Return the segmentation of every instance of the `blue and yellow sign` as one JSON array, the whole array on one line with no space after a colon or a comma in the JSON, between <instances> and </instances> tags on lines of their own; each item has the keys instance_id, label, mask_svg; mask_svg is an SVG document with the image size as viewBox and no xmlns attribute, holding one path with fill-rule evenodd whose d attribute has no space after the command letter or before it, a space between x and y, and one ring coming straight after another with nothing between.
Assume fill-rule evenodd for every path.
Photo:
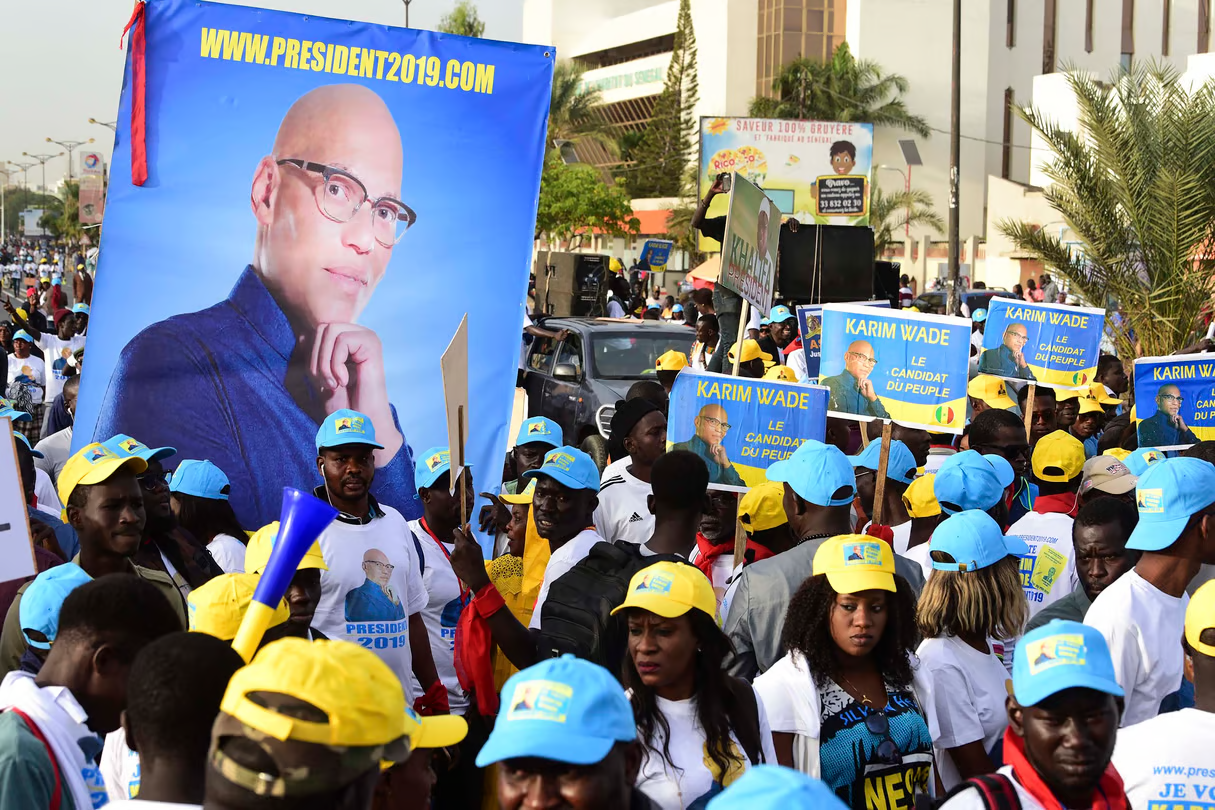
<instances>
[{"instance_id":1,"label":"blue and yellow sign","mask_svg":"<svg viewBox=\"0 0 1215 810\"><path fill-rule=\"evenodd\" d=\"M796 306L796 312L800 335L802 342L809 380L818 379L821 350L821 312L824 305L818 304ZM884 300L848 302L858 306L869 306L890 309L890 302L885 299Z\"/></svg>"},{"instance_id":2,"label":"blue and yellow sign","mask_svg":"<svg viewBox=\"0 0 1215 810\"><path fill-rule=\"evenodd\" d=\"M640 256L641 260L653 270L663 270L667 264L674 244L672 240L658 240L652 239L645 242Z\"/></svg>"},{"instance_id":3,"label":"blue and yellow sign","mask_svg":"<svg viewBox=\"0 0 1215 810\"><path fill-rule=\"evenodd\" d=\"M1134 364L1135 411L1139 446L1166 449L1181 449L1205 440L1215 439L1215 355L1198 354L1140 358Z\"/></svg>"},{"instance_id":4,"label":"blue and yellow sign","mask_svg":"<svg viewBox=\"0 0 1215 810\"><path fill-rule=\"evenodd\" d=\"M683 371L677 376L670 398L667 438L669 449L690 450L705 460L710 472L710 488L743 491L766 480L765 471L771 464L787 458L807 439L824 440L825 434L828 392L819 386Z\"/></svg>"},{"instance_id":5,"label":"blue and yellow sign","mask_svg":"<svg viewBox=\"0 0 1215 810\"><path fill-rule=\"evenodd\" d=\"M979 359L979 372L1006 379L1031 382L1054 388L1082 390L1089 387L1095 379L1104 324L1105 310L1055 304L1031 303L1009 298L994 297L989 300L982 352Z\"/></svg>"},{"instance_id":6,"label":"blue and yellow sign","mask_svg":"<svg viewBox=\"0 0 1215 810\"><path fill-rule=\"evenodd\" d=\"M831 391L830 415L862 421L880 417L936 432L960 433L965 424L971 324L962 318L881 309L876 307L842 304L823 306L819 383Z\"/></svg>"}]
</instances>

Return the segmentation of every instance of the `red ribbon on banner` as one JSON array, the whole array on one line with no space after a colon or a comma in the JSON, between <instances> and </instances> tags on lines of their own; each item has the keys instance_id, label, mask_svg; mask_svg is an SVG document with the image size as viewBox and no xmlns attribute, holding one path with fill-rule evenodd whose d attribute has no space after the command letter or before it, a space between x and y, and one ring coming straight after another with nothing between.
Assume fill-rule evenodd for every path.
<instances>
[{"instance_id":1,"label":"red ribbon on banner","mask_svg":"<svg viewBox=\"0 0 1215 810\"><path fill-rule=\"evenodd\" d=\"M146 182L148 174L147 167L145 105L145 86L146 76L145 53L145 32L146 4L145 0L136 0L132 15L125 27L120 38L120 49L122 49L122 39L134 28L131 39L132 69L132 87L133 91L130 128L132 181L134 185L141 186Z\"/></svg>"}]
</instances>

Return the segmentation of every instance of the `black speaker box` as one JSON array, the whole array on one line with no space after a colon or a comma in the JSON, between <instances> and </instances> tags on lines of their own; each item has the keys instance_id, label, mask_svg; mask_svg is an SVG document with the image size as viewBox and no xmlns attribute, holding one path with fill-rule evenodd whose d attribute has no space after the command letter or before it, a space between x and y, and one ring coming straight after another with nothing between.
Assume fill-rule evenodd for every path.
<instances>
[{"instance_id":1,"label":"black speaker box","mask_svg":"<svg viewBox=\"0 0 1215 810\"><path fill-rule=\"evenodd\" d=\"M785 300L831 303L868 300L874 296L874 237L871 228L859 226L814 225L802 224L795 233L782 227L778 279L779 298ZM814 281L816 257L821 283ZM894 289L897 297L897 282Z\"/></svg>"}]
</instances>

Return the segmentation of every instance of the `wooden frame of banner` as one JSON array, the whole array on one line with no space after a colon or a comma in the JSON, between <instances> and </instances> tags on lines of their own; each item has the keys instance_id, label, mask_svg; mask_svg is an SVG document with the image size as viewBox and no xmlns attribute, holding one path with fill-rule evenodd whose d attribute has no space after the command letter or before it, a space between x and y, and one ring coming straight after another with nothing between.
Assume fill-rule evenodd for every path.
<instances>
[{"instance_id":1,"label":"wooden frame of banner","mask_svg":"<svg viewBox=\"0 0 1215 810\"><path fill-rule=\"evenodd\" d=\"M892 442L892 421L888 420L882 420L882 426L881 444L878 470L876 471L874 503L872 513L869 517L871 525L880 525L882 516L885 485L889 459L889 455ZM867 435L867 429L861 435Z\"/></svg>"},{"instance_id":2,"label":"wooden frame of banner","mask_svg":"<svg viewBox=\"0 0 1215 810\"><path fill-rule=\"evenodd\" d=\"M468 408L468 352L467 315L465 313L440 361L447 421L449 446L449 490L454 495L458 480L465 472L466 417ZM461 528L468 523L468 511L471 505L467 503L465 486L460 486Z\"/></svg>"},{"instance_id":3,"label":"wooden frame of banner","mask_svg":"<svg viewBox=\"0 0 1215 810\"><path fill-rule=\"evenodd\" d=\"M739 373L743 343L746 338L746 328L750 315L750 303L744 298L740 315L737 348L732 367L731 376L738 377ZM734 547L734 565L737 566L743 563L745 556L747 533L737 512L736 506L736 528ZM736 503L741 505L742 494L738 494Z\"/></svg>"}]
</instances>

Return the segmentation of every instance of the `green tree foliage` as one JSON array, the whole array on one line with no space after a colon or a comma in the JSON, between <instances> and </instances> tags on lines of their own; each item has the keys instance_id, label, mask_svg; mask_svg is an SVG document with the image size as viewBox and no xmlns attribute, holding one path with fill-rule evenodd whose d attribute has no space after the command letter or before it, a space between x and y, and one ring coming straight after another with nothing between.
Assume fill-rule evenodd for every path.
<instances>
[{"instance_id":1,"label":"green tree foliage","mask_svg":"<svg viewBox=\"0 0 1215 810\"><path fill-rule=\"evenodd\" d=\"M901 75L884 73L879 64L871 60L857 60L852 54L848 44L844 41L836 49L831 59L826 62L801 57L786 65L772 84L776 97L759 96L751 100L749 114L754 117L867 123L904 129L926 138L932 134L925 119L909 112L901 96L908 91L908 81Z\"/></svg>"},{"instance_id":2,"label":"green tree foliage","mask_svg":"<svg viewBox=\"0 0 1215 810\"><path fill-rule=\"evenodd\" d=\"M681 0L672 55L663 91L655 102L650 121L640 142L633 152L635 163L626 173L629 192L635 197L671 197L680 194L685 170L692 157L692 148L695 141L697 122L693 111L698 100L697 51L689 0Z\"/></svg>"},{"instance_id":3,"label":"green tree foliage","mask_svg":"<svg viewBox=\"0 0 1215 810\"><path fill-rule=\"evenodd\" d=\"M587 140L597 143L613 155L619 151L613 134L596 109L602 104L602 94L598 88L583 86L583 68L570 61L560 61L554 67L546 145L546 150L554 150L554 142L561 140L571 141L576 146L580 141Z\"/></svg>"},{"instance_id":4,"label":"green tree foliage","mask_svg":"<svg viewBox=\"0 0 1215 810\"><path fill-rule=\"evenodd\" d=\"M935 210L932 197L926 191L915 189L910 191L900 190L887 194L880 189L876 182L871 186L870 211L870 222L875 234L875 256L880 258L889 246L903 239L905 225L926 226L941 234L946 228L945 222Z\"/></svg>"},{"instance_id":5,"label":"green tree foliage","mask_svg":"<svg viewBox=\"0 0 1215 810\"><path fill-rule=\"evenodd\" d=\"M1108 84L1072 72L1068 79L1077 101L1081 133L1071 132L1056 124L1045 112L1029 108L1019 112L1055 153L1043 168L1052 181L1043 194L1078 238L1080 250L1072 250L1044 227L1006 219L997 225L1017 246L1069 281L1072 290L1099 307L1111 296L1120 304L1124 316L1120 325L1111 324L1122 357L1170 355L1189 344L1199 330L1197 315L1212 298L1215 257L1215 86L1211 81L1191 92L1172 65L1136 63L1131 72L1118 71Z\"/></svg>"},{"instance_id":6,"label":"green tree foliage","mask_svg":"<svg viewBox=\"0 0 1215 810\"><path fill-rule=\"evenodd\" d=\"M441 32L460 35L475 38L479 38L483 36L485 28L484 22L480 19L475 6L470 0L460 0L451 13L443 16L437 29Z\"/></svg>"},{"instance_id":7,"label":"green tree foliage","mask_svg":"<svg viewBox=\"0 0 1215 810\"><path fill-rule=\"evenodd\" d=\"M640 224L633 214L630 198L624 187L618 182L607 185L598 170L586 164L565 164L556 151L550 151L545 159L535 231L536 240L544 237L552 241L569 239L578 233L595 229L614 235L622 235L639 232Z\"/></svg>"},{"instance_id":8,"label":"green tree foliage","mask_svg":"<svg viewBox=\"0 0 1215 810\"><path fill-rule=\"evenodd\" d=\"M7 185L4 191L5 197L4 233L11 235L17 235L19 230L18 224L21 212L27 209L37 209L52 210L62 202L52 195L24 189L19 185ZM14 178L18 173L13 172Z\"/></svg>"}]
</instances>

